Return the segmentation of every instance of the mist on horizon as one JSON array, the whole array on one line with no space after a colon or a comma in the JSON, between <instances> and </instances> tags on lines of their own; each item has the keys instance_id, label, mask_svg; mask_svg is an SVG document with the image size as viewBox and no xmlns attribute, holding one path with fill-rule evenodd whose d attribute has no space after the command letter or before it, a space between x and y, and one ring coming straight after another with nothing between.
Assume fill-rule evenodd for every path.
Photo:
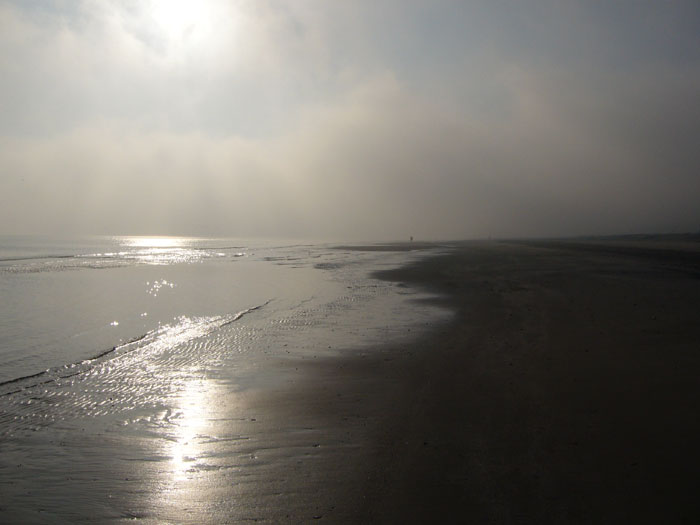
<instances>
[{"instance_id":1,"label":"mist on horizon","mask_svg":"<svg viewBox=\"0 0 700 525\"><path fill-rule=\"evenodd\" d=\"M700 32L700 7L695 1L590 3L581 1L488 2L404 1L333 3L323 2L233 1L59 2L0 2L0 233L60 233L286 237L370 240L579 235L700 231Z\"/></svg>"}]
</instances>

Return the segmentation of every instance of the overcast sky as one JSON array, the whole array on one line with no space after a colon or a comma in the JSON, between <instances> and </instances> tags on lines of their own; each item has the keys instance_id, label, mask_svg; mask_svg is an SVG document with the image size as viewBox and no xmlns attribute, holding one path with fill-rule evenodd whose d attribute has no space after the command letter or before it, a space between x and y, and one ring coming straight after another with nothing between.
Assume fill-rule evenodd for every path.
<instances>
[{"instance_id":1,"label":"overcast sky","mask_svg":"<svg viewBox=\"0 0 700 525\"><path fill-rule=\"evenodd\" d=\"M359 1L185 0L139 1L0 0L0 233L74 233L263 236L361 240L426 239L700 231L700 5L699 1L461 1L411 0Z\"/></svg>"}]
</instances>

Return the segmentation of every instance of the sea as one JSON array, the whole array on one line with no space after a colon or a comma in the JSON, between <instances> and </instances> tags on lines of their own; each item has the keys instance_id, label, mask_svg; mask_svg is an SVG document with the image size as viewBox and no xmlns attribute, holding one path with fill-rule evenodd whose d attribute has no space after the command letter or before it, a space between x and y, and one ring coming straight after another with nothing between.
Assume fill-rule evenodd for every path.
<instances>
[{"instance_id":1,"label":"sea","mask_svg":"<svg viewBox=\"0 0 700 525\"><path fill-rule=\"evenodd\" d=\"M282 391L303 380L300 363L348 355L365 356L394 342L394 348L449 320L452 313L435 305L427 291L373 277L375 271L396 268L445 251L444 247L405 249L252 239L122 236L47 237L29 236L0 236L0 522L55 523L126 521L141 517L189 524L248 513L255 499L256 518L275 521L284 515L270 515L284 489L279 473L295 469L309 454L292 443L313 431L307 428L285 429L283 418L250 412L252 393ZM213 501L207 491L233 482L249 488L245 499ZM262 454L291 439L284 452ZM341 457L349 443L338 443L335 450Z\"/></svg>"},{"instance_id":2,"label":"sea","mask_svg":"<svg viewBox=\"0 0 700 525\"><path fill-rule=\"evenodd\" d=\"M325 244L282 241L176 237L100 236L65 238L28 236L0 236L0 437L67 421L116 415L125 419L161 410L185 388L189 378L222 373L238 389L258 380L268 360L323 355L344 351L360 351L389 340L398 340L446 317L447 313L418 300L426 297L426 293L371 277L374 271L398 267L441 250L367 251Z\"/></svg>"}]
</instances>

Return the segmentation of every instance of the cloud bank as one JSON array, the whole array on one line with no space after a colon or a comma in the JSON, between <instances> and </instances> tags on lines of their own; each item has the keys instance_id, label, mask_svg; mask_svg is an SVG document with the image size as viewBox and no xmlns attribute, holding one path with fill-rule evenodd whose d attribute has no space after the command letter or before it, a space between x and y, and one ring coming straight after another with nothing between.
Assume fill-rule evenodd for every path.
<instances>
[{"instance_id":1,"label":"cloud bank","mask_svg":"<svg viewBox=\"0 0 700 525\"><path fill-rule=\"evenodd\" d=\"M700 230L700 156L696 144L700 129L700 48L694 29L699 11L690 3L674 3L671 9L641 2L610 8L589 8L582 2L511 5L404 2L338 4L257 2L211 3L201 12L182 11L181 19L164 18L157 3L77 3L68 11L62 3L2 4L0 14L0 94L0 227L4 233L47 232L261 236L347 239L458 238Z\"/></svg>"}]
</instances>

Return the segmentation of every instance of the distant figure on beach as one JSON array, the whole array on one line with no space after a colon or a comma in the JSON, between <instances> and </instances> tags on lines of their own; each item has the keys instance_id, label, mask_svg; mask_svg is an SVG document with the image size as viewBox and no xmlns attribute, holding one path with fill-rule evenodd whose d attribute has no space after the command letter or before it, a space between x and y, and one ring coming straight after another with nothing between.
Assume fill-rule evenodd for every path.
<instances>
[{"instance_id":1,"label":"distant figure on beach","mask_svg":"<svg viewBox=\"0 0 700 525\"><path fill-rule=\"evenodd\" d=\"M413 242L413 236L410 236L410 242Z\"/></svg>"}]
</instances>

